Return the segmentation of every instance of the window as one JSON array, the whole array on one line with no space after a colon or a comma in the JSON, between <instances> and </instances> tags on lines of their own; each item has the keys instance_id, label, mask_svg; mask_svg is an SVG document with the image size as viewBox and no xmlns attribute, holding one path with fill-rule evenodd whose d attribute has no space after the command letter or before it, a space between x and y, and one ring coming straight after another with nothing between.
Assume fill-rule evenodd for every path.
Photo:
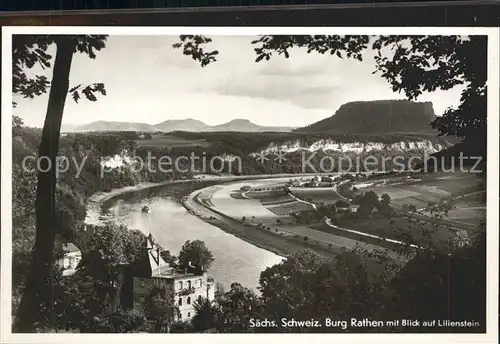
<instances>
[{"instance_id":1,"label":"window","mask_svg":"<svg viewBox=\"0 0 500 344\"><path fill-rule=\"evenodd\" d=\"M145 281L144 280L140 280L140 287L143 288L145 287Z\"/></svg>"},{"instance_id":2,"label":"window","mask_svg":"<svg viewBox=\"0 0 500 344\"><path fill-rule=\"evenodd\" d=\"M178 302L179 306L182 306L182 298L179 298Z\"/></svg>"},{"instance_id":3,"label":"window","mask_svg":"<svg viewBox=\"0 0 500 344\"><path fill-rule=\"evenodd\" d=\"M202 287L202 279L199 279L199 287Z\"/></svg>"},{"instance_id":4,"label":"window","mask_svg":"<svg viewBox=\"0 0 500 344\"><path fill-rule=\"evenodd\" d=\"M191 281L188 281L187 284L187 288L190 289L191 287Z\"/></svg>"},{"instance_id":5,"label":"window","mask_svg":"<svg viewBox=\"0 0 500 344\"><path fill-rule=\"evenodd\" d=\"M182 313L179 313L179 318L181 321L182 317Z\"/></svg>"},{"instance_id":6,"label":"window","mask_svg":"<svg viewBox=\"0 0 500 344\"><path fill-rule=\"evenodd\" d=\"M187 317L189 318L191 316L190 312L188 312Z\"/></svg>"},{"instance_id":7,"label":"window","mask_svg":"<svg viewBox=\"0 0 500 344\"><path fill-rule=\"evenodd\" d=\"M189 305L191 302L191 298L189 297L187 297L187 302L185 302Z\"/></svg>"},{"instance_id":8,"label":"window","mask_svg":"<svg viewBox=\"0 0 500 344\"><path fill-rule=\"evenodd\" d=\"M145 302L145 297L143 296L140 297L140 302L143 303Z\"/></svg>"},{"instance_id":9,"label":"window","mask_svg":"<svg viewBox=\"0 0 500 344\"><path fill-rule=\"evenodd\" d=\"M181 280L179 283L179 289L182 289L183 287L183 283Z\"/></svg>"}]
</instances>

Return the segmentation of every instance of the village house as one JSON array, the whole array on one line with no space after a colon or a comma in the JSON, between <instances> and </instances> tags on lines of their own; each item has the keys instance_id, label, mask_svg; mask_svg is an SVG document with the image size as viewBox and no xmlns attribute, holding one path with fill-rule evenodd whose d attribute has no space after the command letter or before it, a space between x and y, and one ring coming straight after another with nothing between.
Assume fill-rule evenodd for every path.
<instances>
[{"instance_id":1,"label":"village house","mask_svg":"<svg viewBox=\"0 0 500 344\"><path fill-rule=\"evenodd\" d=\"M352 213L357 213L359 209L360 206L358 205L350 205L349 210Z\"/></svg>"},{"instance_id":2,"label":"village house","mask_svg":"<svg viewBox=\"0 0 500 344\"><path fill-rule=\"evenodd\" d=\"M357 213L359 209L360 206L356 204L349 204L348 202L341 200L340 200L335 203L335 208L337 212L352 213Z\"/></svg>"},{"instance_id":3,"label":"village house","mask_svg":"<svg viewBox=\"0 0 500 344\"><path fill-rule=\"evenodd\" d=\"M80 250L72 243L62 244L62 257L56 261L56 265L62 269L62 276L69 276L74 274L78 265L82 258L82 254Z\"/></svg>"}]
</instances>

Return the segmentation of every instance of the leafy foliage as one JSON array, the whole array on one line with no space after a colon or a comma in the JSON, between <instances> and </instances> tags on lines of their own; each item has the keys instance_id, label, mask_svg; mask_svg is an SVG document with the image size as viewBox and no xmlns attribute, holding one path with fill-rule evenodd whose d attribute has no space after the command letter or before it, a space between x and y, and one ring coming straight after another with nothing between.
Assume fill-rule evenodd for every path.
<instances>
[{"instance_id":1,"label":"leafy foliage","mask_svg":"<svg viewBox=\"0 0 500 344\"><path fill-rule=\"evenodd\" d=\"M408 264L403 266L392 261L383 250L369 253L359 248L342 253L331 259L323 258L309 251L305 251L295 254L278 264L268 268L261 273L259 290L263 293L259 296L237 283L233 283L229 292L219 292L214 302L199 300L196 306L196 314L192 322L197 331L215 330L221 333L250 332L354 332L366 331L398 332L409 330L398 327L372 328L324 328L318 328L302 326L292 328L282 326L281 319L307 320L328 318L333 319L368 318L382 320L407 319L448 319L455 321L466 319L477 319L481 325L473 330L479 332L485 330L485 266L485 238L484 233L471 245L449 254L426 250L413 254ZM249 319L274 321L275 327L253 327ZM446 332L446 327L420 327L409 331ZM463 294L474 296L465 298ZM477 296L482 302L477 302Z\"/></svg>"},{"instance_id":2,"label":"leafy foliage","mask_svg":"<svg viewBox=\"0 0 500 344\"><path fill-rule=\"evenodd\" d=\"M85 275L92 276L96 281L100 281L104 284L108 284L112 282L115 277L117 267L121 265L129 264L140 258L140 253L146 238L143 233L137 230L129 230L128 227L109 224L105 226L88 226L89 237L86 247L80 248L89 253L82 257L80 268L80 272Z\"/></svg>"},{"instance_id":3,"label":"leafy foliage","mask_svg":"<svg viewBox=\"0 0 500 344\"><path fill-rule=\"evenodd\" d=\"M218 310L216 304L212 301L207 298L200 298L194 302L194 306L195 314L191 322L193 326L196 331L206 331L215 327L217 322Z\"/></svg>"},{"instance_id":4,"label":"leafy foliage","mask_svg":"<svg viewBox=\"0 0 500 344\"><path fill-rule=\"evenodd\" d=\"M159 329L167 324L171 324L174 318L178 313L178 308L174 306L174 295L172 290L168 289L159 289L157 288L152 290L146 301L144 309L146 310L146 315L148 319L154 321L155 327Z\"/></svg>"},{"instance_id":5,"label":"leafy foliage","mask_svg":"<svg viewBox=\"0 0 500 344\"><path fill-rule=\"evenodd\" d=\"M430 92L440 89L447 90L458 85L465 85L458 108L451 108L433 122L433 126L444 135L454 135L464 139L486 134L486 89L487 71L486 67L487 47L487 36L381 36L373 42L372 48L379 52L375 59L377 66L377 71L391 84L394 91L404 91L408 99L415 99L425 91ZM390 48L394 53L392 57L382 56L381 51L385 48Z\"/></svg>"},{"instance_id":6,"label":"leafy foliage","mask_svg":"<svg viewBox=\"0 0 500 344\"><path fill-rule=\"evenodd\" d=\"M274 52L287 58L290 57L290 49L296 47L306 48L308 53L315 52L322 54L327 54L334 55L339 58L343 58L344 56L362 61L362 52L367 46L369 40L368 36L341 36L337 35L291 36L262 35L259 39L252 41L252 44L261 45L254 49L257 56L255 61L259 62L263 60L269 61Z\"/></svg>"},{"instance_id":7,"label":"leafy foliage","mask_svg":"<svg viewBox=\"0 0 500 344\"><path fill-rule=\"evenodd\" d=\"M209 269L214 259L212 252L208 249L203 241L199 240L190 241L188 240L182 247L178 259L178 266L181 268L185 268L189 267L189 262L193 266L207 270Z\"/></svg>"},{"instance_id":8,"label":"leafy foliage","mask_svg":"<svg viewBox=\"0 0 500 344\"><path fill-rule=\"evenodd\" d=\"M12 118L12 137L14 138L20 136L22 132L23 121L19 116L13 115Z\"/></svg>"},{"instance_id":9,"label":"leafy foliage","mask_svg":"<svg viewBox=\"0 0 500 344\"><path fill-rule=\"evenodd\" d=\"M174 267L178 265L177 262L177 258L176 256L171 254L169 250L161 250L160 253L161 258L167 263L171 266Z\"/></svg>"},{"instance_id":10,"label":"leafy foliage","mask_svg":"<svg viewBox=\"0 0 500 344\"><path fill-rule=\"evenodd\" d=\"M48 327L58 330L68 330L75 329L83 333L123 333L136 331L144 326L145 320L145 316L142 312L137 310L106 313L101 299L97 291L95 281L92 277L78 274L59 280L53 293L54 297L52 316L48 322Z\"/></svg>"},{"instance_id":11,"label":"leafy foliage","mask_svg":"<svg viewBox=\"0 0 500 344\"><path fill-rule=\"evenodd\" d=\"M184 55L191 56L194 61L199 61L202 67L204 67L211 63L216 61L216 57L218 54L217 50L206 52L203 48L199 47L212 42L212 39L210 38L198 35L180 35L180 42L173 44L173 48L177 49L182 48Z\"/></svg>"},{"instance_id":12,"label":"leafy foliage","mask_svg":"<svg viewBox=\"0 0 500 344\"><path fill-rule=\"evenodd\" d=\"M14 35L12 38L12 56L13 60L12 83L12 90L13 94L22 96L24 98L32 98L45 94L50 86L49 80L44 76L35 75L31 76L27 71L37 65L44 69L52 67L52 60L53 56L47 52L50 46L57 43L65 35ZM70 37L75 44L74 52L82 53L87 55L92 59L96 59L96 52L105 47L106 35L79 35ZM95 83L93 84L84 86L80 85L73 87L70 91L75 102L83 96L88 100L93 101L97 100L95 93L107 94L102 83Z\"/></svg>"},{"instance_id":13,"label":"leafy foliage","mask_svg":"<svg viewBox=\"0 0 500 344\"><path fill-rule=\"evenodd\" d=\"M244 287L240 284L235 282L231 284L230 290L224 294L221 298L216 301L219 308L219 312L217 324L217 331L225 333L241 333L250 332L250 319L258 317L260 306L260 300L252 290Z\"/></svg>"}]
</instances>

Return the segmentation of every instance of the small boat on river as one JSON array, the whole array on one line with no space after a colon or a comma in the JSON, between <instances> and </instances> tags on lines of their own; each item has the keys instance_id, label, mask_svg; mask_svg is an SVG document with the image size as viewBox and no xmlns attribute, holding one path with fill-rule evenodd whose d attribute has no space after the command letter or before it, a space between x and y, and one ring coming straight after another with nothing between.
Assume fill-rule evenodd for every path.
<instances>
[{"instance_id":1,"label":"small boat on river","mask_svg":"<svg viewBox=\"0 0 500 344\"><path fill-rule=\"evenodd\" d=\"M151 210L149 206L147 205L145 205L142 209L141 211L144 213L151 213Z\"/></svg>"}]
</instances>

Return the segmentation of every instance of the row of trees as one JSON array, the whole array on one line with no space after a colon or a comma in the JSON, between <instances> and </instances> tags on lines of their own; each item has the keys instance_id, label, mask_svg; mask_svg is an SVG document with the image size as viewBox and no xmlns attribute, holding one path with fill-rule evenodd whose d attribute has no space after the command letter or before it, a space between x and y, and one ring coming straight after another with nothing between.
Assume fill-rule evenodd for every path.
<instances>
[{"instance_id":1,"label":"row of trees","mask_svg":"<svg viewBox=\"0 0 500 344\"><path fill-rule=\"evenodd\" d=\"M323 258L309 251L304 251L289 257L281 263L268 268L261 273L259 289L259 295L237 283L232 284L229 292L218 292L213 303L205 299L196 301L196 314L190 325L175 330L179 332L212 331L223 333L274 332L449 332L451 328L441 327L428 328L424 327L346 328L284 327L281 319L309 320L318 319L347 320L351 318L367 318L380 320L409 319L425 320L442 319L458 320L477 319L481 325L476 328L452 329L461 332L480 332L485 330L485 236L481 234L473 244L450 254L427 250L418 252L405 267L383 261L388 257L382 252L372 253L367 260L367 253L359 249L343 253L332 259ZM274 322L275 326L261 325L264 319ZM474 295L474 297L463 297L463 295Z\"/></svg>"},{"instance_id":2,"label":"row of trees","mask_svg":"<svg viewBox=\"0 0 500 344\"><path fill-rule=\"evenodd\" d=\"M376 209L381 214L389 216L395 212L390 205L391 199L389 194L385 193L381 195L380 200L378 195L373 191L369 191L365 193L355 196L351 203L359 205L358 215L362 217L366 217L372 214L373 210Z\"/></svg>"}]
</instances>

